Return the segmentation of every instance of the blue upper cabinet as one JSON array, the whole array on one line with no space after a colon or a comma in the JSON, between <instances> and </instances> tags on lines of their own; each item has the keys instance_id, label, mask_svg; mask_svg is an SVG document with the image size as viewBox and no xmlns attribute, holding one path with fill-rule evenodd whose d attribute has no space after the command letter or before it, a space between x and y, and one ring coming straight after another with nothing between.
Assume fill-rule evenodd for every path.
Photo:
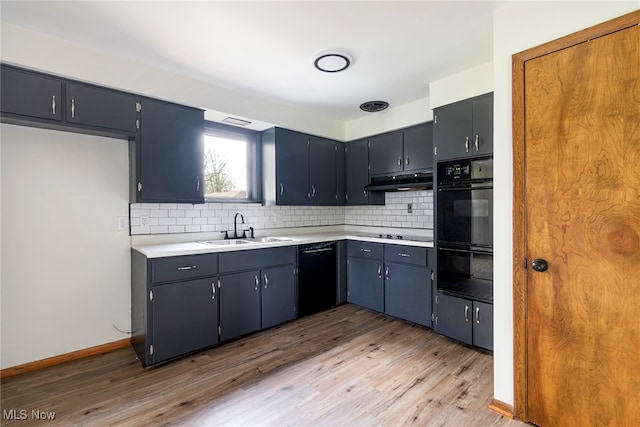
<instances>
[{"instance_id":1,"label":"blue upper cabinet","mask_svg":"<svg viewBox=\"0 0 640 427\"><path fill-rule=\"evenodd\" d=\"M8 66L3 64L1 72L1 109L4 119L7 114L12 116L29 118L60 122L63 117L62 112L64 108L62 96L62 90L63 84L61 79Z\"/></svg>"},{"instance_id":2,"label":"blue upper cabinet","mask_svg":"<svg viewBox=\"0 0 640 427\"><path fill-rule=\"evenodd\" d=\"M281 128L273 128L263 132L262 136L263 152L264 194L266 204L333 206L338 205L339 201L338 180L339 176L338 165L340 157L337 153L338 149L342 149L342 143L332 140Z\"/></svg>"},{"instance_id":3,"label":"blue upper cabinet","mask_svg":"<svg viewBox=\"0 0 640 427\"><path fill-rule=\"evenodd\" d=\"M204 165L204 144L203 139L204 111L175 104L149 99L142 99L139 117L140 129L130 152L132 193L134 202L157 202L204 203L204 187L203 183Z\"/></svg>"},{"instance_id":4,"label":"blue upper cabinet","mask_svg":"<svg viewBox=\"0 0 640 427\"><path fill-rule=\"evenodd\" d=\"M429 122L407 128L375 136L369 138L369 153L370 177L380 176L401 175L419 172L431 171L433 167L433 124Z\"/></svg>"},{"instance_id":5,"label":"blue upper cabinet","mask_svg":"<svg viewBox=\"0 0 640 427\"><path fill-rule=\"evenodd\" d=\"M461 158L489 156L493 154L493 93L483 95L434 109L434 145L436 149L436 160L440 161Z\"/></svg>"}]
</instances>

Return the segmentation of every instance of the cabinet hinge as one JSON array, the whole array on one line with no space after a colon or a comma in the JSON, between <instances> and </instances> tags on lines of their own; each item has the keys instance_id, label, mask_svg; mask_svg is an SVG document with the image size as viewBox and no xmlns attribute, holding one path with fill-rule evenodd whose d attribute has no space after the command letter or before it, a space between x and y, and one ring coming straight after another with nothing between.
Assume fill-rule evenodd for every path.
<instances>
[{"instance_id":1,"label":"cabinet hinge","mask_svg":"<svg viewBox=\"0 0 640 427\"><path fill-rule=\"evenodd\" d=\"M136 129L140 129L140 123L139 119L136 119Z\"/></svg>"},{"instance_id":2,"label":"cabinet hinge","mask_svg":"<svg viewBox=\"0 0 640 427\"><path fill-rule=\"evenodd\" d=\"M138 192L141 192L143 187L143 186L141 182L138 182L137 188Z\"/></svg>"},{"instance_id":3,"label":"cabinet hinge","mask_svg":"<svg viewBox=\"0 0 640 427\"><path fill-rule=\"evenodd\" d=\"M150 355L153 355L154 351L154 349L153 345L150 345L149 347L149 351Z\"/></svg>"},{"instance_id":4,"label":"cabinet hinge","mask_svg":"<svg viewBox=\"0 0 640 427\"><path fill-rule=\"evenodd\" d=\"M434 124L437 124L437 115L434 115Z\"/></svg>"},{"instance_id":5,"label":"cabinet hinge","mask_svg":"<svg viewBox=\"0 0 640 427\"><path fill-rule=\"evenodd\" d=\"M141 112L142 106L140 102L136 102L135 104L136 112Z\"/></svg>"},{"instance_id":6,"label":"cabinet hinge","mask_svg":"<svg viewBox=\"0 0 640 427\"><path fill-rule=\"evenodd\" d=\"M149 291L149 300L152 301L153 301L153 291L151 291L153 290Z\"/></svg>"}]
</instances>

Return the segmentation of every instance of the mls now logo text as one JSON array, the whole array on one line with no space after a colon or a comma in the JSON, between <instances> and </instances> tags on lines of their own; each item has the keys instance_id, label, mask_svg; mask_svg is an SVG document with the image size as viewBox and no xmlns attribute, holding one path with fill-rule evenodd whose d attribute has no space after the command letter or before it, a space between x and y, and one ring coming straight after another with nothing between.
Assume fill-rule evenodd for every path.
<instances>
[{"instance_id":1,"label":"mls now logo text","mask_svg":"<svg viewBox=\"0 0 640 427\"><path fill-rule=\"evenodd\" d=\"M8 420L25 420L29 419L34 420L54 420L56 416L56 412L49 411L33 410L29 411L25 409L12 409L8 410L3 410L3 419Z\"/></svg>"}]
</instances>

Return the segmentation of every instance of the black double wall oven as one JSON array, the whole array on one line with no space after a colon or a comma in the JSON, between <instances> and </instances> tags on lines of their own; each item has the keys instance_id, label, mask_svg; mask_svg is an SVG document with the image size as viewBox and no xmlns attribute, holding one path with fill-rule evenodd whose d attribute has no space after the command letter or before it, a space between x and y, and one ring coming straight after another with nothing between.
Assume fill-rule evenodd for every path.
<instances>
[{"instance_id":1,"label":"black double wall oven","mask_svg":"<svg viewBox=\"0 0 640 427\"><path fill-rule=\"evenodd\" d=\"M438 290L451 295L492 303L493 298L493 158L483 159L470 159L442 162L437 164L437 234Z\"/></svg>"}]
</instances>

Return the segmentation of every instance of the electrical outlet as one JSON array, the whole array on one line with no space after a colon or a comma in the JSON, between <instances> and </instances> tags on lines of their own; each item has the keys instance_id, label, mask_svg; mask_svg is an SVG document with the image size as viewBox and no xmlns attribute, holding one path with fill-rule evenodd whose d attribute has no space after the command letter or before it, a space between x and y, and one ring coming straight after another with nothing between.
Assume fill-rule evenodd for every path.
<instances>
[{"instance_id":1,"label":"electrical outlet","mask_svg":"<svg viewBox=\"0 0 640 427\"><path fill-rule=\"evenodd\" d=\"M117 230L120 231L126 231L128 228L128 218L126 217L121 216L117 217Z\"/></svg>"},{"instance_id":2,"label":"electrical outlet","mask_svg":"<svg viewBox=\"0 0 640 427\"><path fill-rule=\"evenodd\" d=\"M412 203L409 203L407 206L407 211L408 213L412 213Z\"/></svg>"}]
</instances>

